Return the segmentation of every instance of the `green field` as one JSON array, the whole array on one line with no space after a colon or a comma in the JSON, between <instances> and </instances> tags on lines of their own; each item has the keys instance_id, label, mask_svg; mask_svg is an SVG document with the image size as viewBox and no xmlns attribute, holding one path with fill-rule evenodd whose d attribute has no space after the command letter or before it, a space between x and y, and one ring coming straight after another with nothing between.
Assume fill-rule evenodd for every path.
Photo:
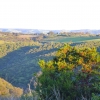
<instances>
[{"instance_id":1,"label":"green field","mask_svg":"<svg viewBox=\"0 0 100 100\"><path fill-rule=\"evenodd\" d=\"M100 36L96 37L98 36L89 36L87 37L68 37L58 38L50 40L47 41L51 42L49 41L56 42L78 42L91 41L96 40L94 41L99 40L100 40Z\"/></svg>"}]
</instances>

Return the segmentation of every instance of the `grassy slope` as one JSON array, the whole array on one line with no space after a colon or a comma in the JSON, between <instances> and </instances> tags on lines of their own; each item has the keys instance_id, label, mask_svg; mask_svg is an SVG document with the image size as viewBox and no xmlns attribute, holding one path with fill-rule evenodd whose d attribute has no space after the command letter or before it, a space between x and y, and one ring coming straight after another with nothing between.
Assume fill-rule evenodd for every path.
<instances>
[{"instance_id":1,"label":"grassy slope","mask_svg":"<svg viewBox=\"0 0 100 100\"><path fill-rule=\"evenodd\" d=\"M91 40L91 41L100 39L100 36L92 36L88 37L90 36L85 37L87 36L83 37L84 36L80 37L69 37L63 36L59 37L60 36L56 37L50 38L43 40L46 42L51 42L49 41L56 42L84 42L90 40Z\"/></svg>"}]
</instances>

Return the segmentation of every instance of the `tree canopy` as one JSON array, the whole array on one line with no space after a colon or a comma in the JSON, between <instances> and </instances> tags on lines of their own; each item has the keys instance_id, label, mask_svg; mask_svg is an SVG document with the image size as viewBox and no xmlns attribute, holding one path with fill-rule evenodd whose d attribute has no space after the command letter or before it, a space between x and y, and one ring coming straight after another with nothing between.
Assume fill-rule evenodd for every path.
<instances>
[{"instance_id":1,"label":"tree canopy","mask_svg":"<svg viewBox=\"0 0 100 100\"><path fill-rule=\"evenodd\" d=\"M39 64L42 69L42 76L41 74L38 78L37 76L37 84L38 82L37 88L36 88L42 99L46 100L52 98L52 100L80 100L83 98L90 100L96 96L98 99L95 100L99 100L100 90L100 55L97 51L96 48L83 48L77 49L79 48L72 47L68 45L65 45L65 46L59 49L54 59L46 62L44 60L40 60L39 63Z\"/></svg>"}]
</instances>

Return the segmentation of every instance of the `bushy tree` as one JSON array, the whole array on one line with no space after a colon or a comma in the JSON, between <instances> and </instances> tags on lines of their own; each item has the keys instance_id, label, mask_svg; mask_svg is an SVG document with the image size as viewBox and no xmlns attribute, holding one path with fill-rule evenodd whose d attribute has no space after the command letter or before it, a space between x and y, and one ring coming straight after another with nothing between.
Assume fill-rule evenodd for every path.
<instances>
[{"instance_id":1,"label":"bushy tree","mask_svg":"<svg viewBox=\"0 0 100 100\"><path fill-rule=\"evenodd\" d=\"M91 100L93 94L99 98L100 92L100 55L96 50L95 48L86 48L78 49L74 47L68 46L70 45L65 45L64 47L60 48L56 54L56 56L53 60L46 62L44 60L40 60L39 63L39 64L42 69L42 73L41 75L37 77L37 88L36 88L41 98L41 100L79 100L84 99Z\"/></svg>"}]
</instances>

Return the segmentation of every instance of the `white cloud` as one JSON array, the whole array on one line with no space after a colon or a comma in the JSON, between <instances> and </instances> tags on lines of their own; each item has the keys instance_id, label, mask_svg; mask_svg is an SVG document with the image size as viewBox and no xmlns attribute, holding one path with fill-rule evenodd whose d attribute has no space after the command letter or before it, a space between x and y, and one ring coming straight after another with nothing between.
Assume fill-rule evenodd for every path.
<instances>
[{"instance_id":1,"label":"white cloud","mask_svg":"<svg viewBox=\"0 0 100 100\"><path fill-rule=\"evenodd\" d=\"M0 27L3 28L23 28L40 29L99 29L100 23L100 6L99 0L1 0L0 5Z\"/></svg>"}]
</instances>

